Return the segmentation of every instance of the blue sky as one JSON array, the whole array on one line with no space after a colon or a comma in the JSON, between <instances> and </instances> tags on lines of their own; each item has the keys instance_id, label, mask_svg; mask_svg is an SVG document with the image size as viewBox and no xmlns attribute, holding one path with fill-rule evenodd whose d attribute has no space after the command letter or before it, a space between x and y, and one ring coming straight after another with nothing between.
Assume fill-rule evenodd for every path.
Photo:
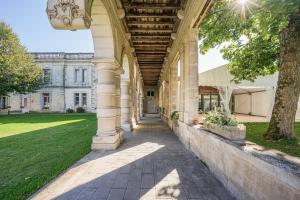
<instances>
[{"instance_id":1,"label":"blue sky","mask_svg":"<svg viewBox=\"0 0 300 200\"><path fill-rule=\"evenodd\" d=\"M46 0L2 0L0 8L0 20L4 21L12 27L14 32L18 35L23 45L26 46L29 51L40 51L44 52L53 51L76 52L93 52L93 44L91 34L89 30L75 31L68 31L54 30L51 26L48 20L46 13Z\"/></svg>"},{"instance_id":2,"label":"blue sky","mask_svg":"<svg viewBox=\"0 0 300 200\"><path fill-rule=\"evenodd\" d=\"M4 21L9 24L20 39L22 44L31 52L52 52L56 51L65 52L93 52L93 42L90 30L71 31L56 30L51 27L46 14L46 4L47 0L3 0L0 9L0 20ZM213 49L205 55L199 55L199 71L202 72L227 63L222 58L222 56L217 49Z\"/></svg>"}]
</instances>

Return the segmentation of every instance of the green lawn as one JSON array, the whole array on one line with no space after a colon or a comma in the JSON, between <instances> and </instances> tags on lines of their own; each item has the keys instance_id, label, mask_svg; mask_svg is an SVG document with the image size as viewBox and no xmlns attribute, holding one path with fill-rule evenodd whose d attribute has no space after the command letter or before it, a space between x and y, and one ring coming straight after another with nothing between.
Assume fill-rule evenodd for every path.
<instances>
[{"instance_id":1,"label":"green lawn","mask_svg":"<svg viewBox=\"0 0 300 200\"><path fill-rule=\"evenodd\" d=\"M282 140L275 142L270 141L266 141L263 137L263 134L266 130L268 126L268 123L246 123L247 131L246 139L250 141L258 144L265 147L270 148L276 149L291 155L294 156L300 157L300 123L296 123L295 126L295 131L297 140L291 140L293 141L287 140Z\"/></svg>"},{"instance_id":2,"label":"green lawn","mask_svg":"<svg viewBox=\"0 0 300 200\"><path fill-rule=\"evenodd\" d=\"M89 152L92 138L96 131L96 116L93 114L28 114L22 115L0 116L0 199L24 199L37 190L42 186L85 155Z\"/></svg>"}]
</instances>

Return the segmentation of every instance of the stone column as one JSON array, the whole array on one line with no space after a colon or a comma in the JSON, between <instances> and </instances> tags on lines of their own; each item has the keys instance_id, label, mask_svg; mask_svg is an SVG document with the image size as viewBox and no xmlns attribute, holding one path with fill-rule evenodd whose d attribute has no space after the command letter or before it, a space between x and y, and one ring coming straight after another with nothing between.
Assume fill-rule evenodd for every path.
<instances>
[{"instance_id":1,"label":"stone column","mask_svg":"<svg viewBox=\"0 0 300 200\"><path fill-rule=\"evenodd\" d=\"M117 78L120 70L120 65L113 59L95 59L94 61L97 80L96 93L97 115L97 124L98 128L97 131L96 136L93 137L92 149L116 149L120 144L122 140L122 136L118 127L118 109L120 98L118 94L117 82L118 82Z\"/></svg>"},{"instance_id":2,"label":"stone column","mask_svg":"<svg viewBox=\"0 0 300 200\"><path fill-rule=\"evenodd\" d=\"M199 85L198 78L198 29L191 29L187 35L185 39L184 50L184 67L185 91L186 92L185 97L185 106L184 111L185 109L184 119L185 123L192 123L193 119L198 119L198 83Z\"/></svg>"},{"instance_id":3,"label":"stone column","mask_svg":"<svg viewBox=\"0 0 300 200\"><path fill-rule=\"evenodd\" d=\"M128 80L121 80L121 128L126 131L131 131L132 129L132 127L130 121L130 81Z\"/></svg>"},{"instance_id":4,"label":"stone column","mask_svg":"<svg viewBox=\"0 0 300 200\"><path fill-rule=\"evenodd\" d=\"M185 105L185 69L184 60L184 56L183 47L180 51L180 82L180 86L179 103L179 120L183 122L184 121Z\"/></svg>"},{"instance_id":5,"label":"stone column","mask_svg":"<svg viewBox=\"0 0 300 200\"><path fill-rule=\"evenodd\" d=\"M120 68L116 69L115 76L116 92L116 106L117 110L116 121L116 128L119 133L120 131L121 138L121 142L123 138L123 133L121 127L121 80L120 76L122 72L122 69L119 67Z\"/></svg>"},{"instance_id":6,"label":"stone column","mask_svg":"<svg viewBox=\"0 0 300 200\"><path fill-rule=\"evenodd\" d=\"M143 116L143 103L144 99L142 94L139 94L139 115L141 119Z\"/></svg>"}]
</instances>

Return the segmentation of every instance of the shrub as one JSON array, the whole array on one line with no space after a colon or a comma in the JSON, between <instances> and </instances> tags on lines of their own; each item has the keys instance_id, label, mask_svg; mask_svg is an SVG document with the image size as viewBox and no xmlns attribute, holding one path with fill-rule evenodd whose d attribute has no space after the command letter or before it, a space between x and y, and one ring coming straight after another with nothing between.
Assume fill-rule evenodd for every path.
<instances>
[{"instance_id":1,"label":"shrub","mask_svg":"<svg viewBox=\"0 0 300 200\"><path fill-rule=\"evenodd\" d=\"M220 125L225 126L238 126L238 122L233 118L226 115L222 109L219 108L212 111L211 111L204 115L204 117L203 121L207 123L211 123Z\"/></svg>"},{"instance_id":2,"label":"shrub","mask_svg":"<svg viewBox=\"0 0 300 200\"><path fill-rule=\"evenodd\" d=\"M69 108L65 111L68 113L74 113L74 110L71 108Z\"/></svg>"},{"instance_id":3,"label":"shrub","mask_svg":"<svg viewBox=\"0 0 300 200\"><path fill-rule=\"evenodd\" d=\"M179 112L177 111L173 111L171 115L171 120L173 121L176 126L178 126Z\"/></svg>"},{"instance_id":4,"label":"shrub","mask_svg":"<svg viewBox=\"0 0 300 200\"><path fill-rule=\"evenodd\" d=\"M178 120L179 118L179 112L177 111L173 111L171 115L171 120Z\"/></svg>"},{"instance_id":5,"label":"shrub","mask_svg":"<svg viewBox=\"0 0 300 200\"><path fill-rule=\"evenodd\" d=\"M77 107L76 110L77 113L84 113L85 111L85 109L81 107Z\"/></svg>"}]
</instances>

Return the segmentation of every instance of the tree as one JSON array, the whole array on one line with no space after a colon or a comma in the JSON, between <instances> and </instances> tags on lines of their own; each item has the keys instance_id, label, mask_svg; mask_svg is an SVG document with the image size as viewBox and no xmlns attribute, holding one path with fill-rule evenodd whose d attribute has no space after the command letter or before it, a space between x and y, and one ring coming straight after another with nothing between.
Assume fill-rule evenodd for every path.
<instances>
[{"instance_id":1,"label":"tree","mask_svg":"<svg viewBox=\"0 0 300 200\"><path fill-rule=\"evenodd\" d=\"M3 22L0 22L0 95L6 95L12 92L16 92L21 93L31 92L38 88L40 80L41 74L41 69L34 61L31 55L27 53L26 49L21 45L19 40L10 27Z\"/></svg>"},{"instance_id":2,"label":"tree","mask_svg":"<svg viewBox=\"0 0 300 200\"><path fill-rule=\"evenodd\" d=\"M259 76L265 76L273 73L278 70L279 74L273 110L271 119L267 132L264 134L265 138L273 140L284 138L290 139L294 137L294 123L300 91L300 14L299 10L300 4L300 0L292 0L288 1L282 0L219 0L211 10L199 30L199 37L201 41L200 48L200 53L205 53L211 48L222 45L222 51L225 58L230 62L228 66L229 71L234 75L233 81L238 82L242 80L248 80L253 81Z\"/></svg>"}]
</instances>

